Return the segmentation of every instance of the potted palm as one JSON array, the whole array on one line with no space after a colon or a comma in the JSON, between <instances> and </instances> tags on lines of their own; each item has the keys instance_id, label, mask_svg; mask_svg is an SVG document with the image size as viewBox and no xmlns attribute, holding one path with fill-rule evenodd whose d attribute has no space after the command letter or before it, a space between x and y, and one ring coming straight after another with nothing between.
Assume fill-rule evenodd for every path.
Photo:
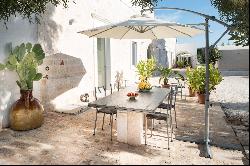
<instances>
[{"instance_id":1,"label":"potted palm","mask_svg":"<svg viewBox=\"0 0 250 166\"><path fill-rule=\"evenodd\" d=\"M170 88L170 84L167 82L169 82L169 78L172 76L177 75L183 79L183 76L177 71L172 70L171 68L161 66L159 67L158 68L159 73L160 71L160 76L159 83L163 82L162 87L165 88Z\"/></svg>"},{"instance_id":2,"label":"potted palm","mask_svg":"<svg viewBox=\"0 0 250 166\"><path fill-rule=\"evenodd\" d=\"M205 104L205 82L206 76L205 67L203 66L198 66L200 67L196 67L193 71L193 77L194 77L192 85L191 83L191 88L196 91L198 96L198 100L200 104ZM210 64L209 69L210 73L209 88L209 93L217 88L215 87L220 84L220 83L223 79L218 69L212 66L214 65Z\"/></svg>"},{"instance_id":3,"label":"potted palm","mask_svg":"<svg viewBox=\"0 0 250 166\"><path fill-rule=\"evenodd\" d=\"M139 81L138 88L141 93L142 92L147 92L151 90L152 88L150 83L149 82L150 77L152 77L153 73L156 69L156 62L155 58L150 58L152 59L143 60L139 61L139 62L136 67L137 69L137 74L138 72L140 83Z\"/></svg>"},{"instance_id":4,"label":"potted palm","mask_svg":"<svg viewBox=\"0 0 250 166\"><path fill-rule=\"evenodd\" d=\"M2 70L7 68L8 70L16 72L19 78L16 82L20 89L20 93L21 95L19 100L14 103L10 112L10 128L14 130L18 130L23 131L37 128L41 126L44 120L43 113L43 107L40 103L38 99L34 98L32 94L33 86L33 81L37 81L42 78L42 74L38 72L38 65L42 65L45 54L40 44L33 45L30 43L24 44L24 43L19 46L16 46L14 50L11 50L7 60L6 64L0 64Z\"/></svg>"}]
</instances>

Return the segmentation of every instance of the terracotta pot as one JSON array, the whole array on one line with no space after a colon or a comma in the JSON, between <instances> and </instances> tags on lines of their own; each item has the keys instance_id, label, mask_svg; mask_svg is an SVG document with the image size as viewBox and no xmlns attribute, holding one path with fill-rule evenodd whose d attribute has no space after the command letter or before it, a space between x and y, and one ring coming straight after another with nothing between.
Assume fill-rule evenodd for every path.
<instances>
[{"instance_id":1,"label":"terracotta pot","mask_svg":"<svg viewBox=\"0 0 250 166\"><path fill-rule=\"evenodd\" d=\"M163 84L162 83L162 88L168 88L169 89L170 88L170 84L165 84L167 85Z\"/></svg>"},{"instance_id":2,"label":"terracotta pot","mask_svg":"<svg viewBox=\"0 0 250 166\"><path fill-rule=\"evenodd\" d=\"M205 104L205 94L201 94L197 93L198 97L198 100L199 104Z\"/></svg>"},{"instance_id":3,"label":"terracotta pot","mask_svg":"<svg viewBox=\"0 0 250 166\"><path fill-rule=\"evenodd\" d=\"M38 99L34 98L32 94L32 90L22 90L20 91L21 95L20 99L15 102L12 107L10 114L10 128L14 130L20 131L24 131L34 129L40 127L43 123L44 119L43 114L44 110Z\"/></svg>"},{"instance_id":4,"label":"terracotta pot","mask_svg":"<svg viewBox=\"0 0 250 166\"><path fill-rule=\"evenodd\" d=\"M192 90L189 86L188 90L189 88L189 97L195 97L196 96L196 92L194 91L192 91Z\"/></svg>"}]
</instances>

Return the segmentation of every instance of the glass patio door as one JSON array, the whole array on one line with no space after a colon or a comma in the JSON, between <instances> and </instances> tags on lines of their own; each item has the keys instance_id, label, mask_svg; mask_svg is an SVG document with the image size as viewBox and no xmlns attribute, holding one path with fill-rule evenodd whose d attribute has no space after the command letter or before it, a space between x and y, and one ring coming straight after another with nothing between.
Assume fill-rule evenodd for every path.
<instances>
[{"instance_id":1,"label":"glass patio door","mask_svg":"<svg viewBox=\"0 0 250 166\"><path fill-rule=\"evenodd\" d=\"M98 38L97 41L97 51L98 69L98 86L102 86L109 87L111 71L110 58L110 40L108 39Z\"/></svg>"}]
</instances>

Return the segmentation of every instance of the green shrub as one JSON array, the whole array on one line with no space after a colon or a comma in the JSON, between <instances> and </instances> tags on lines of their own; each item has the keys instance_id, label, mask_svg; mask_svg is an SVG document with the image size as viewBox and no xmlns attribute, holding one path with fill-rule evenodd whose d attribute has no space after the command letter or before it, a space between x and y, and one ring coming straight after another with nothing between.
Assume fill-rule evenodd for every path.
<instances>
[{"instance_id":1,"label":"green shrub","mask_svg":"<svg viewBox=\"0 0 250 166\"><path fill-rule=\"evenodd\" d=\"M192 70L188 70L187 74L187 78L190 86L193 91L194 89L197 93L201 94L205 94L205 88L206 84L205 83L206 77L206 73L205 66L199 66ZM210 92L216 89L216 85L221 84L219 83L223 80L221 75L218 69L212 66L214 65L210 64L209 69L210 73L209 84L209 92Z\"/></svg>"},{"instance_id":2,"label":"green shrub","mask_svg":"<svg viewBox=\"0 0 250 166\"><path fill-rule=\"evenodd\" d=\"M214 66L218 60L222 58L222 56L220 52L217 48L212 48L214 49L210 49L210 51L209 64L212 64ZM198 49L197 50L197 59L200 64L205 64L205 50L204 48L200 48Z\"/></svg>"}]
</instances>

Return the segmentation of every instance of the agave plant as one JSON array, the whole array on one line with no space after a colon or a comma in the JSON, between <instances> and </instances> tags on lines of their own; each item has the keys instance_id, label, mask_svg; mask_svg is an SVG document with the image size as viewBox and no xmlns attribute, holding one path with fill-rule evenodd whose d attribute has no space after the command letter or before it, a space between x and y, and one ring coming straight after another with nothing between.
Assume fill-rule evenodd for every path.
<instances>
[{"instance_id":1,"label":"agave plant","mask_svg":"<svg viewBox=\"0 0 250 166\"><path fill-rule=\"evenodd\" d=\"M42 74L38 72L38 66L42 64L45 57L45 54L40 44L36 44L32 45L31 43L27 43L27 44L22 43L20 46L16 46L13 51L12 49L8 58L6 64L0 64L0 70L2 70L6 68L11 71L16 71L18 75L19 79L19 80L16 81L17 85L19 86L21 90L32 90L33 88L33 81L38 81L42 78Z\"/></svg>"}]
</instances>

